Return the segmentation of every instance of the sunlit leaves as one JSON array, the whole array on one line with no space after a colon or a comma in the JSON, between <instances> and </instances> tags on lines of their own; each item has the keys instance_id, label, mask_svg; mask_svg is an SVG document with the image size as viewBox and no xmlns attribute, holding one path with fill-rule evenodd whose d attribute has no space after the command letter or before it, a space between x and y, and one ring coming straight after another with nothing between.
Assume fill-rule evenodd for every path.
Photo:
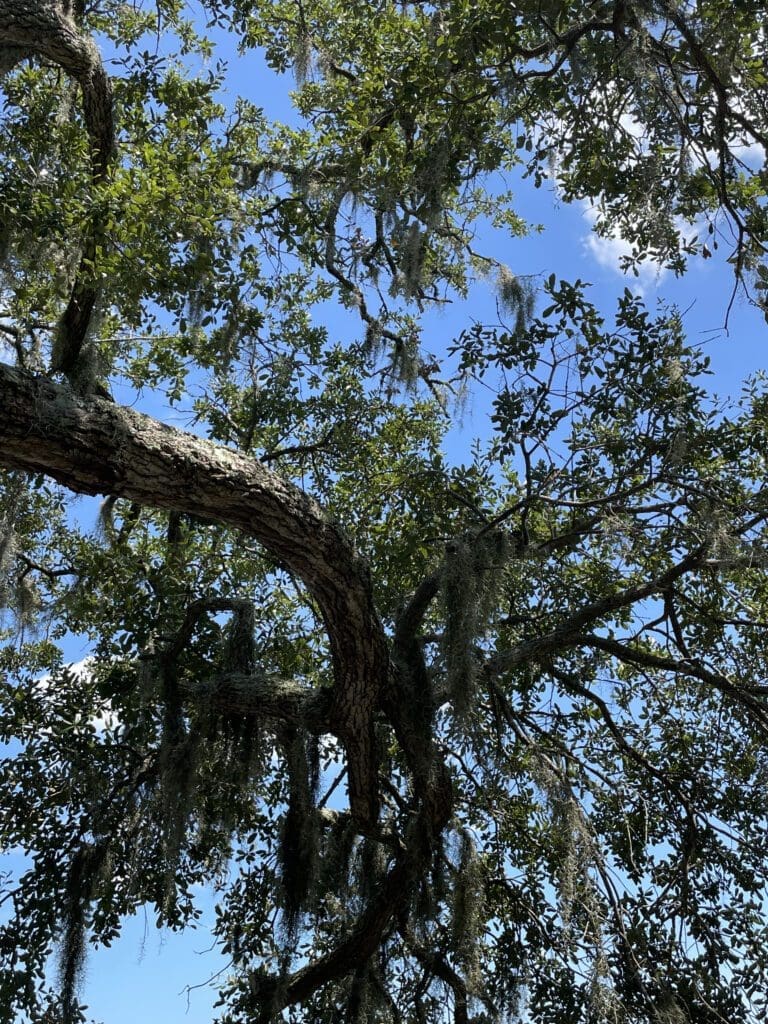
<instances>
[{"instance_id":1,"label":"sunlit leaves","mask_svg":"<svg viewBox=\"0 0 768 1024\"><path fill-rule=\"evenodd\" d=\"M732 404L708 395L708 365L674 308L651 309L627 290L612 310L596 310L583 282L536 281L483 255L472 235L487 222L520 235L526 227L503 175L518 172L595 204L598 231L630 241L629 267L648 257L682 271L690 254L726 251L737 276L764 293L765 175L754 168L765 139L763 11L758 3L596 5L456 0L439 4L310 2L204 3L208 27L177 0L134 6L103 0L84 15L114 79L117 151L108 175L93 181L78 89L46 62L22 61L4 81L1 219L3 357L43 373L86 237L95 243L79 272L98 297L90 330L115 402L144 404L216 443L224 475L230 449L261 462L323 505L308 535L293 538L309 552L326 527L355 568L325 565L323 604L312 572L299 578L269 548L184 508L167 513L107 494L100 512L38 479L6 473L0 493L1 670L2 841L31 859L4 888L17 920L0 933L2 1009L40 1015L47 996L35 990L54 940L64 938L64 982L75 979L85 927L94 942L113 942L123 917L146 905L170 928L194 924L199 884L220 890L218 937L233 963L222 1020L238 1022L276 1011L291 970L326 955L349 964L287 1013L292 1021L349 1019L497 1021L520 1015L543 1024L763 1019L766 832L766 465L768 400L760 377ZM381 661L368 724L378 822L347 813L352 713L342 723L336 701L344 653L331 640L377 629ZM231 96L227 61L256 61L258 50L273 70L294 75L296 124L270 125L253 98ZM436 355L423 351L421 313L465 293L476 274L496 282L500 323L454 323ZM408 856L369 958L337 953ZM491 413L483 441L456 441L462 392ZM57 644L68 630L92 655L83 673L63 668ZM213 705L212 686L237 677L231 706ZM349 579L371 608L367 619L346 599ZM220 61L212 40L227 31L230 47ZM287 711L296 692L315 717ZM271 719L256 700L268 688Z\"/></svg>"}]
</instances>

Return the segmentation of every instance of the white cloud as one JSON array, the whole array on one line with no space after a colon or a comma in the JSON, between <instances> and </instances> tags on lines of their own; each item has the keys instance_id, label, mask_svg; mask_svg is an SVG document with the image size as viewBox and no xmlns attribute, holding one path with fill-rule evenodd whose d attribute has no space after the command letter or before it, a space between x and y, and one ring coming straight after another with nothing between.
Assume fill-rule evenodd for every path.
<instances>
[{"instance_id":1,"label":"white cloud","mask_svg":"<svg viewBox=\"0 0 768 1024\"><path fill-rule=\"evenodd\" d=\"M632 244L615 229L606 236L596 235L594 228L598 215L598 201L582 200L582 214L591 229L581 237L585 251L603 268L625 278L631 289L641 294L655 290L669 271L654 260L644 260L637 264L638 276L622 271L622 258L632 255ZM734 157L754 174L768 164L768 155L762 145L748 135L744 138L730 137L727 143ZM633 140L636 156L649 153L648 127L630 112L626 111L619 116L619 129ZM686 155L693 168L703 167L716 168L719 160L717 152L702 149L696 144L687 146ZM676 217L675 225L681 234L688 237L698 232L700 236L708 228L704 217L691 224ZM592 94L592 107L599 111L616 96L615 87L612 92L596 91ZM732 110L749 118L750 114L734 95L730 102Z\"/></svg>"},{"instance_id":2,"label":"white cloud","mask_svg":"<svg viewBox=\"0 0 768 1024\"><path fill-rule=\"evenodd\" d=\"M619 125L622 130L640 143L640 150L647 152L648 148L647 143L647 131L645 125L638 119L630 113L624 112L619 117Z\"/></svg>"},{"instance_id":3,"label":"white cloud","mask_svg":"<svg viewBox=\"0 0 768 1024\"><path fill-rule=\"evenodd\" d=\"M749 144L736 144L731 147L733 154L745 164L751 171L758 171L766 165L766 151L760 143L756 142Z\"/></svg>"},{"instance_id":4,"label":"white cloud","mask_svg":"<svg viewBox=\"0 0 768 1024\"><path fill-rule=\"evenodd\" d=\"M114 727L117 722L117 717L109 701L104 699L101 703L97 714L91 716L89 722L98 733ZM91 658L87 657L78 662L70 664L64 667L68 673L78 679L87 679L90 672ZM43 676L35 683L36 687L44 693L50 689L52 681L50 676Z\"/></svg>"},{"instance_id":5,"label":"white cloud","mask_svg":"<svg viewBox=\"0 0 768 1024\"><path fill-rule=\"evenodd\" d=\"M637 277L622 270L622 258L632 255L632 244L621 236L616 228L607 236L595 234L594 228L598 215L597 205L588 201L583 201L582 215L591 228L582 238L584 247L600 266L627 279L631 288L641 294L656 288L667 272L663 266L652 260L644 260L637 265L638 273Z\"/></svg>"}]
</instances>

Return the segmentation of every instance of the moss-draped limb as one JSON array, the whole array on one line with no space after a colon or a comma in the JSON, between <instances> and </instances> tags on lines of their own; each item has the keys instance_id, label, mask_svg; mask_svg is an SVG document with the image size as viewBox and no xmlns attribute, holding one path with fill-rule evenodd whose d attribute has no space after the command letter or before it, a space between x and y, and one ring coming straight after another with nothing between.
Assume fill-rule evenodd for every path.
<instances>
[{"instance_id":1,"label":"moss-draped limb","mask_svg":"<svg viewBox=\"0 0 768 1024\"><path fill-rule=\"evenodd\" d=\"M149 506L187 513L232 527L254 537L301 578L319 607L330 642L334 682L329 721L347 750L351 810L361 824L369 826L377 819L379 803L373 717L389 672L389 647L374 604L367 565L316 501L254 459L169 427L149 417L98 398L76 396L71 389L16 368L0 365L0 462L6 466L46 474L76 493L116 495Z\"/></svg>"}]
</instances>

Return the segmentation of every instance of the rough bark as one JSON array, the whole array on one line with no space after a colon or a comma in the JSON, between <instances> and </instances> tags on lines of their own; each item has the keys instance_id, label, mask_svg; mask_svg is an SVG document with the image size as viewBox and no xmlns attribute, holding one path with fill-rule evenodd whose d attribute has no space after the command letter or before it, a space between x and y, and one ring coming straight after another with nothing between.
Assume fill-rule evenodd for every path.
<instances>
[{"instance_id":1,"label":"rough bark","mask_svg":"<svg viewBox=\"0 0 768 1024\"><path fill-rule=\"evenodd\" d=\"M23 60L33 57L49 61L61 68L81 86L83 118L90 139L92 183L96 186L106 178L115 148L115 134L111 84L95 42L77 26L71 14L70 5L49 0L0 0L0 76ZM92 279L101 230L98 221L92 221L85 233L79 265L66 308L62 315L54 349L52 368L63 373L86 390L94 388L90 361L83 351L98 297Z\"/></svg>"},{"instance_id":2,"label":"rough bark","mask_svg":"<svg viewBox=\"0 0 768 1024\"><path fill-rule=\"evenodd\" d=\"M349 934L334 950L286 978L260 979L253 992L255 1019L266 1021L283 1008L303 1000L325 984L348 974L371 956L412 899L414 885L432 860L435 846L453 811L450 777L421 728L411 726L413 688L405 673L390 662L388 643L374 606L367 567L317 503L258 461L99 398L77 396L71 389L20 369L0 364L0 465L45 474L77 493L104 493L218 522L255 537L304 581L322 613L331 645L335 685L332 694L313 693L288 682L234 674L182 687L186 698L211 700L216 706L241 713L258 713L314 731L334 731L344 742L347 752L351 813L359 829L372 835L378 812L377 771L373 738L373 714L383 708L395 729L414 777L413 820L380 887ZM437 590L432 577L418 591L398 632L401 643L412 655L414 639L425 610Z\"/></svg>"},{"instance_id":3,"label":"rough bark","mask_svg":"<svg viewBox=\"0 0 768 1024\"><path fill-rule=\"evenodd\" d=\"M149 506L187 513L232 527L256 538L304 582L319 607L329 638L335 684L329 718L347 751L351 810L361 824L371 825L378 814L377 777L372 719L389 671L388 645L374 605L367 566L317 503L256 460L165 425L149 417L98 398L77 397L71 389L17 368L0 365L0 465L45 474L77 493L115 495Z\"/></svg>"},{"instance_id":4,"label":"rough bark","mask_svg":"<svg viewBox=\"0 0 768 1024\"><path fill-rule=\"evenodd\" d=\"M32 57L44 58L57 65L78 82L82 90L84 119L92 144L94 174L105 174L114 146L114 130L112 114L112 89L95 43L77 27L66 5L44 0L0 0L0 71L7 71L21 60Z\"/></svg>"},{"instance_id":5,"label":"rough bark","mask_svg":"<svg viewBox=\"0 0 768 1024\"><path fill-rule=\"evenodd\" d=\"M270 677L230 673L199 682L180 681L179 690L182 697L197 702L205 702L222 713L263 718L319 734L333 731L333 722L330 714L331 698L327 691L310 689L292 681Z\"/></svg>"}]
</instances>

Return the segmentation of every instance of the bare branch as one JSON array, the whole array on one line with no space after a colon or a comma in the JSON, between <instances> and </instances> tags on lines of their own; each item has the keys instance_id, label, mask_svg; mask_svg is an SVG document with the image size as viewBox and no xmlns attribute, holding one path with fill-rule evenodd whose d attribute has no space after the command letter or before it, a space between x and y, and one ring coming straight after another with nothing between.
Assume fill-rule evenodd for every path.
<instances>
[{"instance_id":1,"label":"bare branch","mask_svg":"<svg viewBox=\"0 0 768 1024\"><path fill-rule=\"evenodd\" d=\"M763 729L768 729L768 710L757 695L762 690L751 686L739 686L724 675L707 669L698 659L678 659L655 654L608 638L587 634L575 638L578 643L601 650L612 655L621 661L651 669L665 671L698 679L729 697L749 710Z\"/></svg>"},{"instance_id":2,"label":"bare branch","mask_svg":"<svg viewBox=\"0 0 768 1024\"><path fill-rule=\"evenodd\" d=\"M633 586L586 605L548 633L521 643L510 650L488 659L483 670L487 676L494 676L515 666L581 643L579 634L584 627L614 612L630 606L655 594L663 593L674 581L702 564L707 548L707 544L702 544L664 572L646 583Z\"/></svg>"}]
</instances>

